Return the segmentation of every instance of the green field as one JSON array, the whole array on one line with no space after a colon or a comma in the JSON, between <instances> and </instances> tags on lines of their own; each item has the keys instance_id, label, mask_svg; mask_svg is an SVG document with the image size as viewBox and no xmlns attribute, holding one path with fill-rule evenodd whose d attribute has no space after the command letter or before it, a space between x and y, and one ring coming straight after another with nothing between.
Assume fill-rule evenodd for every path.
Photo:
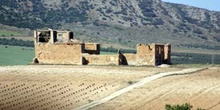
<instances>
[{"instance_id":1,"label":"green field","mask_svg":"<svg viewBox=\"0 0 220 110\"><path fill-rule=\"evenodd\" d=\"M0 45L0 66L13 65L24 65L29 64L31 63L33 58L34 58L34 49L32 48L27 47L11 46Z\"/></svg>"},{"instance_id":2,"label":"green field","mask_svg":"<svg viewBox=\"0 0 220 110\"><path fill-rule=\"evenodd\" d=\"M33 58L34 58L34 49L33 47L29 47L13 46L0 45L0 66L13 65L26 65L31 63ZM179 64L177 65L184 64L220 64L220 55L218 54L210 54L192 53L182 52L178 53L174 52L172 54L172 61L173 65ZM101 51L101 55L108 55L117 54L117 52L109 52Z\"/></svg>"},{"instance_id":3,"label":"green field","mask_svg":"<svg viewBox=\"0 0 220 110\"><path fill-rule=\"evenodd\" d=\"M0 36L4 37L9 36L22 36L20 33L12 31L2 30L0 28Z\"/></svg>"}]
</instances>

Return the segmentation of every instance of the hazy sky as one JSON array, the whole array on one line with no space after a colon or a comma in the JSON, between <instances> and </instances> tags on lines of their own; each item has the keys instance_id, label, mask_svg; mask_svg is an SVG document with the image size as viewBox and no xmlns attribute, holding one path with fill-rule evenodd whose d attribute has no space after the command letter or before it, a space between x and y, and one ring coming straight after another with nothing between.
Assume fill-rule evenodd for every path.
<instances>
[{"instance_id":1,"label":"hazy sky","mask_svg":"<svg viewBox=\"0 0 220 110\"><path fill-rule=\"evenodd\" d=\"M220 11L220 0L163 0L161 1L176 3L184 4L198 7L203 8L210 9L208 10Z\"/></svg>"}]
</instances>

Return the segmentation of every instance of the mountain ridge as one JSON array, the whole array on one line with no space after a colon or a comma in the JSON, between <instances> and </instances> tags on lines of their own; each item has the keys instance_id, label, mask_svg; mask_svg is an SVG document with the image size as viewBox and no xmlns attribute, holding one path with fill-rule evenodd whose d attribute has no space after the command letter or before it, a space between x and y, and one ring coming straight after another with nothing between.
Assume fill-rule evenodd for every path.
<instances>
[{"instance_id":1,"label":"mountain ridge","mask_svg":"<svg viewBox=\"0 0 220 110\"><path fill-rule=\"evenodd\" d=\"M163 2L160 0L138 0L134 1L126 0L64 0L52 0L54 1L40 0L37 1L33 0L0 0L0 11L1 24L15 26L21 28L26 28L35 29L49 27L47 28L62 29L69 29L76 32L79 37L79 39L84 40L108 43L115 43L133 47L137 43L152 43L150 42L164 43L169 42L177 46L194 44L195 45L209 45L210 43L213 45L219 45L220 39L220 12L214 11L210 11L206 9L198 8L186 5Z\"/></svg>"}]
</instances>

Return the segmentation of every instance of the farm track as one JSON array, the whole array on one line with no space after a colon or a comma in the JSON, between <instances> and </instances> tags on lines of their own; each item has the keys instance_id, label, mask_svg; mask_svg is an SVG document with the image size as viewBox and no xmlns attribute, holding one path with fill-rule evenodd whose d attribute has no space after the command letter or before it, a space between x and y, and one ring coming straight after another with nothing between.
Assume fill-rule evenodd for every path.
<instances>
[{"instance_id":1,"label":"farm track","mask_svg":"<svg viewBox=\"0 0 220 110\"><path fill-rule=\"evenodd\" d=\"M179 71L163 73L156 74L151 76L148 76L136 83L126 87L120 90L113 93L108 96L101 99L88 104L87 104L73 110L85 110L89 109L106 102L115 98L125 93L134 89L142 86L148 83L150 83L150 82L160 78L169 76L174 75L179 75L192 73L203 70L208 69L206 68L190 68L192 69L187 69ZM159 94L158 96L149 102L147 103L149 103L154 100L158 99L164 95L168 92L170 91L167 91L167 92Z\"/></svg>"},{"instance_id":2,"label":"farm track","mask_svg":"<svg viewBox=\"0 0 220 110\"><path fill-rule=\"evenodd\" d=\"M220 96L220 80L219 82L220 74L220 68L213 67L209 68L209 69L197 72L194 74L190 74L188 75L167 77L161 78L144 85L140 88L137 88L130 92L123 94L123 95L116 98L93 108L91 109L97 110L101 110L101 108L107 108L103 110L111 109L118 110L122 109L125 110L129 109L134 110L152 110L150 109L158 110L165 109L165 105L168 104L180 104L189 103L194 106L192 107L195 109L199 108L203 108L209 110L219 110L220 108L220 101L218 97Z\"/></svg>"}]
</instances>

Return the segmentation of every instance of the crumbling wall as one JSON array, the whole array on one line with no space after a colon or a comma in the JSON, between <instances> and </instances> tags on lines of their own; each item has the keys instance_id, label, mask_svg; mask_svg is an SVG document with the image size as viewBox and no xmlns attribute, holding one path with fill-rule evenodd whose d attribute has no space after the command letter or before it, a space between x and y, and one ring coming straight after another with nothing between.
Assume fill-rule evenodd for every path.
<instances>
[{"instance_id":1,"label":"crumbling wall","mask_svg":"<svg viewBox=\"0 0 220 110\"><path fill-rule=\"evenodd\" d=\"M83 55L83 59L84 58L86 63L84 64L89 65L119 65L119 55Z\"/></svg>"},{"instance_id":2,"label":"crumbling wall","mask_svg":"<svg viewBox=\"0 0 220 110\"><path fill-rule=\"evenodd\" d=\"M135 54L130 53L126 53L122 55L125 57L121 60L123 61L122 66L123 64L126 65L126 64L129 65L136 65L137 64L137 60L136 59L137 55Z\"/></svg>"},{"instance_id":3,"label":"crumbling wall","mask_svg":"<svg viewBox=\"0 0 220 110\"><path fill-rule=\"evenodd\" d=\"M82 64L82 60L81 56L82 52L82 45L78 44L69 45L65 44L60 45L45 43L46 44L41 43L43 44L35 44L35 59L37 59L40 64Z\"/></svg>"},{"instance_id":4,"label":"crumbling wall","mask_svg":"<svg viewBox=\"0 0 220 110\"><path fill-rule=\"evenodd\" d=\"M54 43L55 39L55 37L53 37L57 34L56 33L55 31L45 30L43 31L34 31L35 43L41 42L42 43Z\"/></svg>"},{"instance_id":5,"label":"crumbling wall","mask_svg":"<svg viewBox=\"0 0 220 110\"><path fill-rule=\"evenodd\" d=\"M170 59L171 51L171 45L169 44L165 45L159 44L153 44L149 45L145 44L138 44L137 47L137 65L150 65L154 66L164 64L170 64L171 62L171 57Z\"/></svg>"},{"instance_id":6,"label":"crumbling wall","mask_svg":"<svg viewBox=\"0 0 220 110\"><path fill-rule=\"evenodd\" d=\"M56 35L54 35L56 38L56 42L69 42L72 38L73 40L73 32L67 31L55 31L56 33Z\"/></svg>"},{"instance_id":7,"label":"crumbling wall","mask_svg":"<svg viewBox=\"0 0 220 110\"><path fill-rule=\"evenodd\" d=\"M137 47L137 54L127 53L124 54L119 51L118 54L114 55L99 55L100 50L99 49L99 45L95 44L70 43L58 43L54 44L48 43L35 43L35 59L33 60L35 63L46 64L64 64L95 65L150 65L154 66L162 64L169 64L171 61L170 57L171 51L171 46L169 45L163 46L165 45L155 44L148 45L146 44L138 44Z\"/></svg>"},{"instance_id":8,"label":"crumbling wall","mask_svg":"<svg viewBox=\"0 0 220 110\"><path fill-rule=\"evenodd\" d=\"M171 64L171 44L166 44L164 47L164 63L167 64Z\"/></svg>"},{"instance_id":9,"label":"crumbling wall","mask_svg":"<svg viewBox=\"0 0 220 110\"><path fill-rule=\"evenodd\" d=\"M124 54L119 51L118 50L118 54L114 55L99 55L100 53L100 44L92 43L79 43L77 40L73 39L73 33L69 31L56 31L49 29L50 30L46 30L34 31L35 43L35 57L33 60L34 63L53 64L78 64L83 65L81 64L90 65L152 65L154 66L162 64L170 64L171 62L171 45L169 44L165 45L157 44L150 44L152 45L144 44L138 44L137 47L137 54L128 53Z\"/></svg>"},{"instance_id":10,"label":"crumbling wall","mask_svg":"<svg viewBox=\"0 0 220 110\"><path fill-rule=\"evenodd\" d=\"M137 44L137 55L141 56L144 55L149 54L153 54L154 53L155 45L156 44L147 45L149 44Z\"/></svg>"},{"instance_id":11,"label":"crumbling wall","mask_svg":"<svg viewBox=\"0 0 220 110\"><path fill-rule=\"evenodd\" d=\"M92 43L84 43L86 44L82 44L84 45L84 48L83 51L84 49L83 53L94 54L100 54L100 44Z\"/></svg>"},{"instance_id":12,"label":"crumbling wall","mask_svg":"<svg viewBox=\"0 0 220 110\"><path fill-rule=\"evenodd\" d=\"M156 61L155 58L155 44L150 45L144 44L138 44L137 47L137 54L136 59L137 61L137 65L156 65L155 62Z\"/></svg>"}]
</instances>

